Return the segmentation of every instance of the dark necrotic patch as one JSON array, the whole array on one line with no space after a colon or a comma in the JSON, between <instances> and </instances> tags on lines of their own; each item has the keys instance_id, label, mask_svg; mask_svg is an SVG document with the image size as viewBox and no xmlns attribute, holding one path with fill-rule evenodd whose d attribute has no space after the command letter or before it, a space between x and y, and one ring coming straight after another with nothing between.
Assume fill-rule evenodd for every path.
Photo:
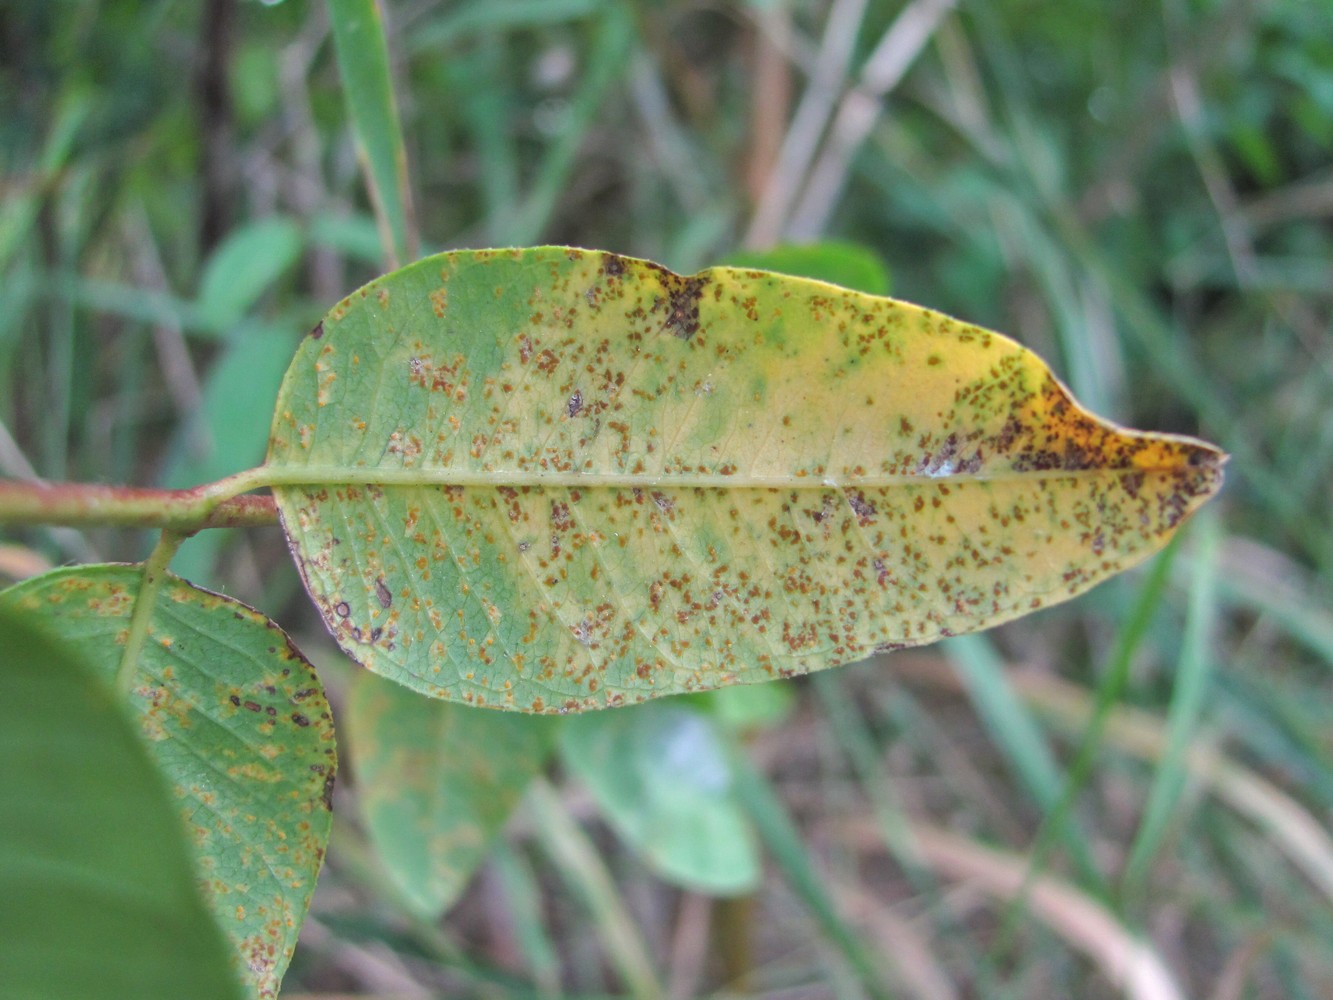
<instances>
[{"instance_id":1,"label":"dark necrotic patch","mask_svg":"<svg viewBox=\"0 0 1333 1000\"><path fill-rule=\"evenodd\" d=\"M669 273L670 279L665 286L667 293L666 305L667 313L665 327L671 334L687 341L699 330L699 304L707 279L699 277L683 277Z\"/></svg>"},{"instance_id":2,"label":"dark necrotic patch","mask_svg":"<svg viewBox=\"0 0 1333 1000\"><path fill-rule=\"evenodd\" d=\"M324 330L322 321L320 321L312 330L310 334L311 338L317 340L323 337Z\"/></svg>"}]
</instances>

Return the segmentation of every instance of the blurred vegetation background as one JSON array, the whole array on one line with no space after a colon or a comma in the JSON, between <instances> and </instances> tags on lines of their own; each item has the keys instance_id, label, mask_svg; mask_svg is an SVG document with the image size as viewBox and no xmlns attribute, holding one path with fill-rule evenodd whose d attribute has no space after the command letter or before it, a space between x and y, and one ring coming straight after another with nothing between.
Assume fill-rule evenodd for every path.
<instances>
[{"instance_id":1,"label":"blurred vegetation background","mask_svg":"<svg viewBox=\"0 0 1333 1000\"><path fill-rule=\"evenodd\" d=\"M635 717L601 751L566 731L561 761L526 798L465 893L437 920L385 881L363 818L355 766L343 770L333 848L284 995L468 996L727 995L792 998L883 996L1325 997L1333 994L1333 527L1333 5L1326 0L385 0L380 5L396 111L376 112L374 21L334 40L329 6L316 0L5 0L0 22L0 474L185 487L261 461L276 388L298 339L342 295L410 255L448 248L561 242L647 256L682 272L785 244L839 241L785 258L793 270L848 266L857 281L1011 334L1041 353L1091 409L1137 427L1201 434L1232 453L1226 492L1147 568L1009 627L769 690ZM324 637L275 530L192 539L173 568L273 614L316 660L339 710L352 672ZM0 570L14 579L60 561L143 558L148 541L131 533L48 531L0 545ZM693 775L721 768L736 826L691 824L690 804L656 794L675 780L655 732L669 730ZM763 865L756 887L711 888L646 845L656 810L686 810L670 850ZM353 112L371 157L401 140L406 172L382 172L378 216L359 159ZM605 752L604 771L638 774L629 791L577 766Z\"/></svg>"}]
</instances>

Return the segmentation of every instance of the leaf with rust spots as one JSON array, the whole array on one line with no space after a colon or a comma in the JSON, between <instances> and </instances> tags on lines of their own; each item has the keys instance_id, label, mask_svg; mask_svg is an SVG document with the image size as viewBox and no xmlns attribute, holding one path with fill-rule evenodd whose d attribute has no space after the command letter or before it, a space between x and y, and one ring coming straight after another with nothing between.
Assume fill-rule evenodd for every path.
<instances>
[{"instance_id":1,"label":"leaf with rust spots","mask_svg":"<svg viewBox=\"0 0 1333 1000\"><path fill-rule=\"evenodd\" d=\"M320 869L331 826L329 799L336 768L332 719L322 687L312 668L281 630L263 615L233 600L169 576L158 594L128 703L152 759L171 791L194 849L194 862L203 896L232 945L233 964L252 997L276 998ZM122 647L115 639L127 630L142 575L134 566L103 565L59 569L0 592L0 608L57 630L109 682L116 674Z\"/></svg>"},{"instance_id":2,"label":"leaf with rust spots","mask_svg":"<svg viewBox=\"0 0 1333 1000\"><path fill-rule=\"evenodd\" d=\"M350 690L343 724L368 834L401 898L424 919L439 917L457 899L531 780L544 769L554 736L554 720L525 719L427 699L367 672L359 672Z\"/></svg>"},{"instance_id":3,"label":"leaf with rust spots","mask_svg":"<svg viewBox=\"0 0 1333 1000\"><path fill-rule=\"evenodd\" d=\"M391 274L345 301L324 319L324 337L303 343L280 390L266 472L307 589L342 648L373 671L437 698L521 711L574 712L808 672L990 626L1070 598L1153 553L1221 484L1222 453L1199 440L1124 430L1084 411L1035 355L1003 336L909 304L758 270L718 267L686 278L634 258L561 248L446 253ZM419 377L445 367L447 385Z\"/></svg>"}]
</instances>

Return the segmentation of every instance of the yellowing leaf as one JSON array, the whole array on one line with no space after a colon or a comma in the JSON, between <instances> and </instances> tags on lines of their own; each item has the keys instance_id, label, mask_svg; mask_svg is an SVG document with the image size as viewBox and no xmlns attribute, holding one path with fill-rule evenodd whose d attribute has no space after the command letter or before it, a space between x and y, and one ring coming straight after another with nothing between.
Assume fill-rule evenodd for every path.
<instances>
[{"instance_id":1,"label":"yellowing leaf","mask_svg":"<svg viewBox=\"0 0 1333 1000\"><path fill-rule=\"evenodd\" d=\"M765 272L720 268L682 277L644 260L563 248L450 253L427 259L372 283L339 304L301 345L279 394L267 468L288 538L310 593L339 644L366 667L427 694L479 705L534 711L574 711L806 672L988 626L1073 596L1152 553L1221 484L1222 453L1195 439L1122 430L1083 411L1035 355L1003 336L901 302Z\"/></svg>"}]
</instances>

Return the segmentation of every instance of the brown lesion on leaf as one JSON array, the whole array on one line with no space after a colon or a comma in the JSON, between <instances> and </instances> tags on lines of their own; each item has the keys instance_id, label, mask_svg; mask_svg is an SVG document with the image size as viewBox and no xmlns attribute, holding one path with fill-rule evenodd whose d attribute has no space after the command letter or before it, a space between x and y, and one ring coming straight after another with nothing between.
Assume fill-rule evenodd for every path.
<instances>
[{"instance_id":1,"label":"brown lesion on leaf","mask_svg":"<svg viewBox=\"0 0 1333 1000\"><path fill-rule=\"evenodd\" d=\"M628 265L626 258L612 253L603 254L601 270L606 277L616 279L621 278L626 272Z\"/></svg>"},{"instance_id":2,"label":"brown lesion on leaf","mask_svg":"<svg viewBox=\"0 0 1333 1000\"><path fill-rule=\"evenodd\" d=\"M322 320L311 330L310 335L311 339L317 340L323 337L324 331L324 325Z\"/></svg>"},{"instance_id":3,"label":"brown lesion on leaf","mask_svg":"<svg viewBox=\"0 0 1333 1000\"><path fill-rule=\"evenodd\" d=\"M662 275L665 299L658 299L654 304L654 311L665 309L666 315L664 330L683 340L690 340L699 330L699 303L709 279L697 276L683 277L666 270Z\"/></svg>"},{"instance_id":4,"label":"brown lesion on leaf","mask_svg":"<svg viewBox=\"0 0 1333 1000\"><path fill-rule=\"evenodd\" d=\"M456 355L450 362L437 364L429 356L412 356L408 361L408 377L410 382L418 387L429 391L442 393L453 398L455 402L461 403L466 400L468 391L466 373L460 375L466 364L466 359L461 355Z\"/></svg>"}]
</instances>

